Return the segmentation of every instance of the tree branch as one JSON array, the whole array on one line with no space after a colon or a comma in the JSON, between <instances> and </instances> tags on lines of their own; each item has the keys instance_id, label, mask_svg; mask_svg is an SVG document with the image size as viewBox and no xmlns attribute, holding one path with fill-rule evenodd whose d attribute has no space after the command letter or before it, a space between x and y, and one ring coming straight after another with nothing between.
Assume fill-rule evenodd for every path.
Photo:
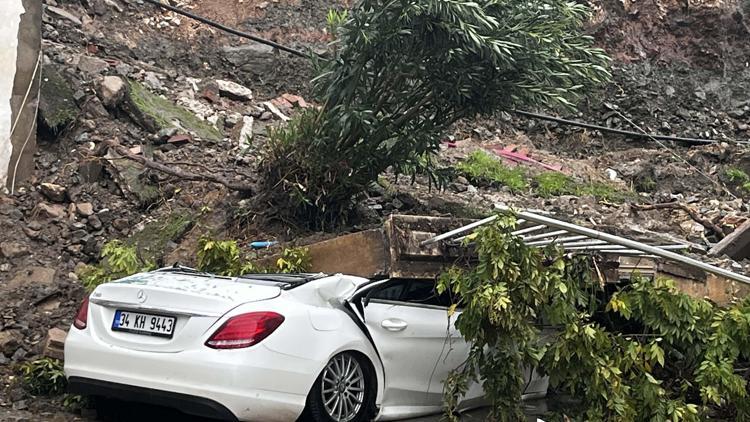
<instances>
[{"instance_id":1,"label":"tree branch","mask_svg":"<svg viewBox=\"0 0 750 422\"><path fill-rule=\"evenodd\" d=\"M209 172L198 174L172 167L150 160L143 156L132 154L128 149L114 140L107 140L103 142L107 147L111 148L124 158L137 162L147 168L161 172L178 178L187 181L197 181L217 183L229 188L227 189L248 193L253 192L253 186L248 183L238 182L230 180L216 174Z\"/></svg>"},{"instance_id":2,"label":"tree branch","mask_svg":"<svg viewBox=\"0 0 750 422\"><path fill-rule=\"evenodd\" d=\"M676 202L646 205L631 204L632 207L638 210L674 209L680 209L684 211L695 221L707 228L711 230L721 239L725 238L725 234L719 226L709 220L702 217L693 209L684 203Z\"/></svg>"}]
</instances>

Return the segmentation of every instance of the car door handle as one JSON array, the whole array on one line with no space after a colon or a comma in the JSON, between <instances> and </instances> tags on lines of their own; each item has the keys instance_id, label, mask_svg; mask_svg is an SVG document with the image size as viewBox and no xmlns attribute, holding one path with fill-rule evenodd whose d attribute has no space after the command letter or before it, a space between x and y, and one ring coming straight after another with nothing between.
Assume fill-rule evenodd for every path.
<instances>
[{"instance_id":1,"label":"car door handle","mask_svg":"<svg viewBox=\"0 0 750 422\"><path fill-rule=\"evenodd\" d=\"M392 318L382 320L381 325L386 330L395 332L404 330L409 325L405 321L398 319Z\"/></svg>"}]
</instances>

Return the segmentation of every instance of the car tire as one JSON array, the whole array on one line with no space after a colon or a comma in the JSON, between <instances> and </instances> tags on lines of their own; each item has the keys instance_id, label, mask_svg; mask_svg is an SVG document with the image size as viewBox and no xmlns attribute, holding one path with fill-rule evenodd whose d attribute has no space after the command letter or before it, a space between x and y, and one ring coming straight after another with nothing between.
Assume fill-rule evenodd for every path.
<instances>
[{"instance_id":1,"label":"car tire","mask_svg":"<svg viewBox=\"0 0 750 422\"><path fill-rule=\"evenodd\" d=\"M369 361L361 355L350 352L343 352L332 357L316 380L308 395L305 409L300 420L310 422L368 422L375 416L375 395L377 383L374 371Z\"/></svg>"}]
</instances>

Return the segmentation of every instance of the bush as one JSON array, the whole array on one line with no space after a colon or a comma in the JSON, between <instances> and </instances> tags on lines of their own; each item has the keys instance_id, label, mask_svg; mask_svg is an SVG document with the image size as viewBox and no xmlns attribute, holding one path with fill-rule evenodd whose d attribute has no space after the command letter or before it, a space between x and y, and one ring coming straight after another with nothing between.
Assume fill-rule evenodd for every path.
<instances>
[{"instance_id":1,"label":"bush","mask_svg":"<svg viewBox=\"0 0 750 422\"><path fill-rule=\"evenodd\" d=\"M577 420L608 421L700 421L719 417L735 420L750 420L750 401L747 382L750 364L750 297L724 308L681 293L670 280L635 279L609 297L599 283L589 257L570 258L554 248L534 249L510 233L517 228L513 216L502 216L492 224L480 229L475 239L479 261L470 270L452 269L441 277L437 287L440 292L448 290L461 299L451 309L464 308L455 325L471 345L469 359L445 381L446 416L453 421L456 404L473 380L482 382L492 407L490 419L500 421L521 420L520 400L523 389L522 367L536 366L550 377L551 385L580 399L579 414L572 414ZM540 336L540 326L557 328L555 336Z\"/></svg>"},{"instance_id":2,"label":"bush","mask_svg":"<svg viewBox=\"0 0 750 422\"><path fill-rule=\"evenodd\" d=\"M287 248L283 250L281 256L276 263L276 268L272 269L259 267L252 263L241 251L237 241L229 240L217 241L203 236L199 241L198 260L198 269L225 276L237 276L252 273L263 273L270 272L293 273L305 272L309 270L311 264L307 248Z\"/></svg>"},{"instance_id":3,"label":"bush","mask_svg":"<svg viewBox=\"0 0 750 422\"><path fill-rule=\"evenodd\" d=\"M63 370L63 365L60 360L48 358L44 358L22 364L20 368L24 388L30 393L34 395L55 395L64 393L67 385L67 382Z\"/></svg>"},{"instance_id":4,"label":"bush","mask_svg":"<svg viewBox=\"0 0 750 422\"><path fill-rule=\"evenodd\" d=\"M359 195L389 167L397 174L427 175L432 183L443 184L446 175L437 168L434 155L439 149L441 135L458 119L523 106L572 107L572 103L586 87L606 80L608 59L581 30L590 13L585 6L564 0L496 1L461 2L442 0L409 0L398 2L379 0L361 0L344 19L332 19L336 32L331 61L317 62L318 75L313 82L320 109L306 111L287 126L270 133L270 140L261 165L264 192L277 213L290 215L309 227L329 227L345 219Z\"/></svg>"},{"instance_id":5,"label":"bush","mask_svg":"<svg viewBox=\"0 0 750 422\"><path fill-rule=\"evenodd\" d=\"M78 270L77 274L82 284L89 292L94 290L98 285L143 271L148 271L154 268L155 264L139 257L135 245L126 245L118 240L111 240L102 248L100 264L94 265L87 265Z\"/></svg>"}]
</instances>

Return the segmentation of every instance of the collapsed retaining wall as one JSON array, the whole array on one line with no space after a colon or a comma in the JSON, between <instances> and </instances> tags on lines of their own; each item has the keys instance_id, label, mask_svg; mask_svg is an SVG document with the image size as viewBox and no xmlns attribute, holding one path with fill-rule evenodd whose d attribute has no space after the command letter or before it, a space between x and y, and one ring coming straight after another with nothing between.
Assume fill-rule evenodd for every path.
<instances>
[{"instance_id":1,"label":"collapsed retaining wall","mask_svg":"<svg viewBox=\"0 0 750 422\"><path fill-rule=\"evenodd\" d=\"M30 177L34 170L33 156L36 145L36 116L41 68L41 0L3 0L0 10L0 188L4 186L11 191L15 190L20 182Z\"/></svg>"}]
</instances>

